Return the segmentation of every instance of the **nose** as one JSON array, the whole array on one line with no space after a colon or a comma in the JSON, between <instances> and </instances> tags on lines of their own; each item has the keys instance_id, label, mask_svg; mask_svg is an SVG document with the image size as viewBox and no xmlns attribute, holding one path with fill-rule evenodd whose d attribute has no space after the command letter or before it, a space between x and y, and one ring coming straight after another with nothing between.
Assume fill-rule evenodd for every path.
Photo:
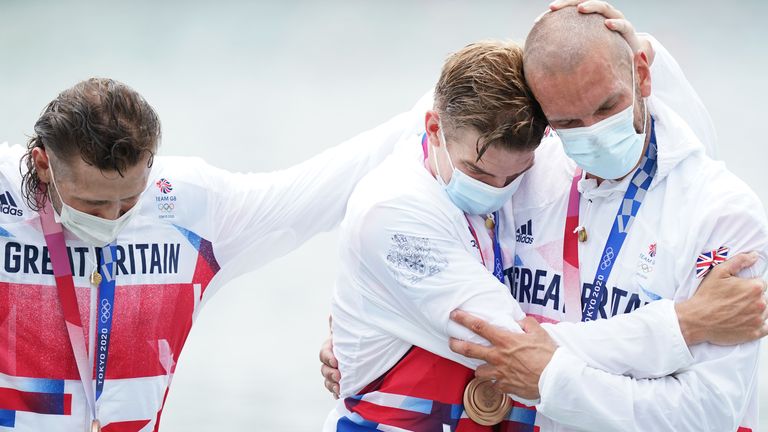
<instances>
[{"instance_id":1,"label":"nose","mask_svg":"<svg viewBox=\"0 0 768 432\"><path fill-rule=\"evenodd\" d=\"M508 178L504 177L498 178L500 177L494 177L493 181L489 184L497 188L503 188L508 185L511 181Z\"/></svg>"},{"instance_id":2,"label":"nose","mask_svg":"<svg viewBox=\"0 0 768 432\"><path fill-rule=\"evenodd\" d=\"M124 213L121 209L120 204L116 202L105 205L94 211L89 214L96 216L103 219L110 220L116 220Z\"/></svg>"},{"instance_id":3,"label":"nose","mask_svg":"<svg viewBox=\"0 0 768 432\"><path fill-rule=\"evenodd\" d=\"M606 118L605 116L596 116L592 115L594 116L589 116L581 119L582 121L583 127L589 127L597 123Z\"/></svg>"}]
</instances>

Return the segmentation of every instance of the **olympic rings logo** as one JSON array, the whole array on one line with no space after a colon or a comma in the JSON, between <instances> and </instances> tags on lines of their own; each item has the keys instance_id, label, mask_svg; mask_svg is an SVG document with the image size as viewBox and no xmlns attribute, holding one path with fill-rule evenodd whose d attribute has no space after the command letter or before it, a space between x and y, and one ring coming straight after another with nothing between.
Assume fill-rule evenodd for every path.
<instances>
[{"instance_id":1,"label":"olympic rings logo","mask_svg":"<svg viewBox=\"0 0 768 432\"><path fill-rule=\"evenodd\" d=\"M603 256L603 258L600 267L601 270L606 270L612 263L615 256L614 255L614 250L610 247L608 248L607 248Z\"/></svg>"},{"instance_id":2,"label":"olympic rings logo","mask_svg":"<svg viewBox=\"0 0 768 432\"><path fill-rule=\"evenodd\" d=\"M158 210L165 212L170 212L174 210L174 203L169 203L165 202L167 203L162 203L158 204Z\"/></svg>"},{"instance_id":3,"label":"olympic rings logo","mask_svg":"<svg viewBox=\"0 0 768 432\"><path fill-rule=\"evenodd\" d=\"M638 262L638 267L642 272L646 273L650 273L653 269L652 267L645 263L640 262L639 264Z\"/></svg>"},{"instance_id":4,"label":"olympic rings logo","mask_svg":"<svg viewBox=\"0 0 768 432\"><path fill-rule=\"evenodd\" d=\"M101 322L105 324L109 319L111 316L111 305L107 299L102 299L101 306Z\"/></svg>"}]
</instances>

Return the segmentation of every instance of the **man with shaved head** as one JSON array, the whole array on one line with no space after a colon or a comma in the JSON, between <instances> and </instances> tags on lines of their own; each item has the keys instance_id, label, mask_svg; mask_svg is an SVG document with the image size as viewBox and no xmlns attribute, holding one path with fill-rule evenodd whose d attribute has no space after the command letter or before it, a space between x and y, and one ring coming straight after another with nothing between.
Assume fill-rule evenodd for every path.
<instances>
[{"instance_id":1,"label":"man with shaved head","mask_svg":"<svg viewBox=\"0 0 768 432\"><path fill-rule=\"evenodd\" d=\"M540 148L552 150L540 153L513 200L517 230L516 261L510 276L512 293L526 314L542 322L591 321L631 312L648 303L667 298L679 302L692 296L704 276L715 266L741 251L757 251L764 264L768 251L768 227L760 201L744 183L706 155L699 138L675 110L654 96L648 54L633 49L607 25L603 16L580 13L606 5L595 1L547 13L535 24L526 41L524 52L524 74L553 131ZM750 431L757 427L758 341L727 347L704 343L691 346L692 364L670 375L651 379L638 379L593 369L578 357L599 348L585 345L575 350L541 332L518 334L498 329L463 312L453 318L494 343L492 349L464 341L451 341L453 351L489 362L477 369L476 376L496 380L496 387L505 392L539 399L530 424L543 430L645 431ZM559 139L563 145L547 146L546 141ZM751 276L763 275L764 266L755 269Z\"/></svg>"}]
</instances>

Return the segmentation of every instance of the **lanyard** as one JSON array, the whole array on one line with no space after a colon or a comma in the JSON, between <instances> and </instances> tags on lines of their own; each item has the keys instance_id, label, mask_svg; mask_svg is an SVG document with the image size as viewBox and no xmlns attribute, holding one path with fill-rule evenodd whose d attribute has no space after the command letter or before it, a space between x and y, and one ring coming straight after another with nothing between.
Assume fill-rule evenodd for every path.
<instances>
[{"instance_id":1,"label":"lanyard","mask_svg":"<svg viewBox=\"0 0 768 432\"><path fill-rule=\"evenodd\" d=\"M87 403L94 421L97 425L96 402L102 393L105 378L114 307L114 294L115 284L114 271L115 243L101 250L101 263L99 271L100 276L97 327L97 353L98 365L95 391L92 385L93 374L89 364L84 329L81 321L75 288L64 237L63 228L54 218L54 211L49 200L40 212L42 228L51 258L59 300L62 308L68 335Z\"/></svg>"},{"instance_id":2,"label":"lanyard","mask_svg":"<svg viewBox=\"0 0 768 432\"><path fill-rule=\"evenodd\" d=\"M499 212L497 211L492 214L493 226L492 243L494 259L493 275L502 283L504 283L503 264L498 232L499 232ZM475 241L475 243L480 254L481 261L485 267L485 261L477 235L467 215L465 214L469 230ZM427 134L424 132L421 142L423 152L424 162L426 163L428 156L428 145Z\"/></svg>"},{"instance_id":3,"label":"lanyard","mask_svg":"<svg viewBox=\"0 0 768 432\"><path fill-rule=\"evenodd\" d=\"M112 321L114 313L114 298L116 281L114 275L114 263L116 255L116 246L114 242L106 248L101 248L101 264L99 267L99 272L102 278L98 290L98 309L99 318L97 322L97 332L96 379L95 400L98 400L103 391L107 365L112 325Z\"/></svg>"},{"instance_id":4,"label":"lanyard","mask_svg":"<svg viewBox=\"0 0 768 432\"><path fill-rule=\"evenodd\" d=\"M504 281L502 254L498 235L499 227L499 212L495 211L491 216L493 223L492 243L494 258L493 274L502 284ZM480 254L481 260L484 266L486 265L485 261L476 232L466 214L464 215L467 220L469 230L474 239Z\"/></svg>"},{"instance_id":5,"label":"lanyard","mask_svg":"<svg viewBox=\"0 0 768 432\"><path fill-rule=\"evenodd\" d=\"M638 167L633 176L620 205L610 233L602 252L589 297L584 305L581 304L578 247L576 232L578 228L579 210L579 195L577 187L582 172L578 169L571 185L563 241L563 265L566 308L566 318L570 321L575 321L580 317L577 311L581 311L580 321L591 321L598 318L599 307L605 295L605 286L633 222L636 217L657 170L657 146L653 119L652 117L650 143Z\"/></svg>"},{"instance_id":6,"label":"lanyard","mask_svg":"<svg viewBox=\"0 0 768 432\"><path fill-rule=\"evenodd\" d=\"M577 232L579 228L579 205L580 197L577 186L582 176L582 172L581 168L577 168L573 177L570 190L563 239L563 283L565 295L565 309L566 321L573 322L577 322L581 320L581 286L579 270L579 258L578 251Z\"/></svg>"}]
</instances>

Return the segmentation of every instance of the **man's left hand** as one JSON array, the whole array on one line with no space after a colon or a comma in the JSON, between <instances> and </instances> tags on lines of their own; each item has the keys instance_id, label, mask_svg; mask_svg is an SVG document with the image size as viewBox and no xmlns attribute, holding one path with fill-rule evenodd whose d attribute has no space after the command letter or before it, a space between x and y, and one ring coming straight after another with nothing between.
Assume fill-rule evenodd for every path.
<instances>
[{"instance_id":1,"label":"man's left hand","mask_svg":"<svg viewBox=\"0 0 768 432\"><path fill-rule=\"evenodd\" d=\"M450 318L488 340L492 345L486 346L451 338L450 343L451 350L464 356L485 361L487 364L479 366L475 373L478 378L494 380L496 388L501 392L510 393L529 400L539 399L539 379L544 369L551 359L557 346L543 328L531 317L519 321L524 333L515 333L491 324L466 312L455 310Z\"/></svg>"}]
</instances>

